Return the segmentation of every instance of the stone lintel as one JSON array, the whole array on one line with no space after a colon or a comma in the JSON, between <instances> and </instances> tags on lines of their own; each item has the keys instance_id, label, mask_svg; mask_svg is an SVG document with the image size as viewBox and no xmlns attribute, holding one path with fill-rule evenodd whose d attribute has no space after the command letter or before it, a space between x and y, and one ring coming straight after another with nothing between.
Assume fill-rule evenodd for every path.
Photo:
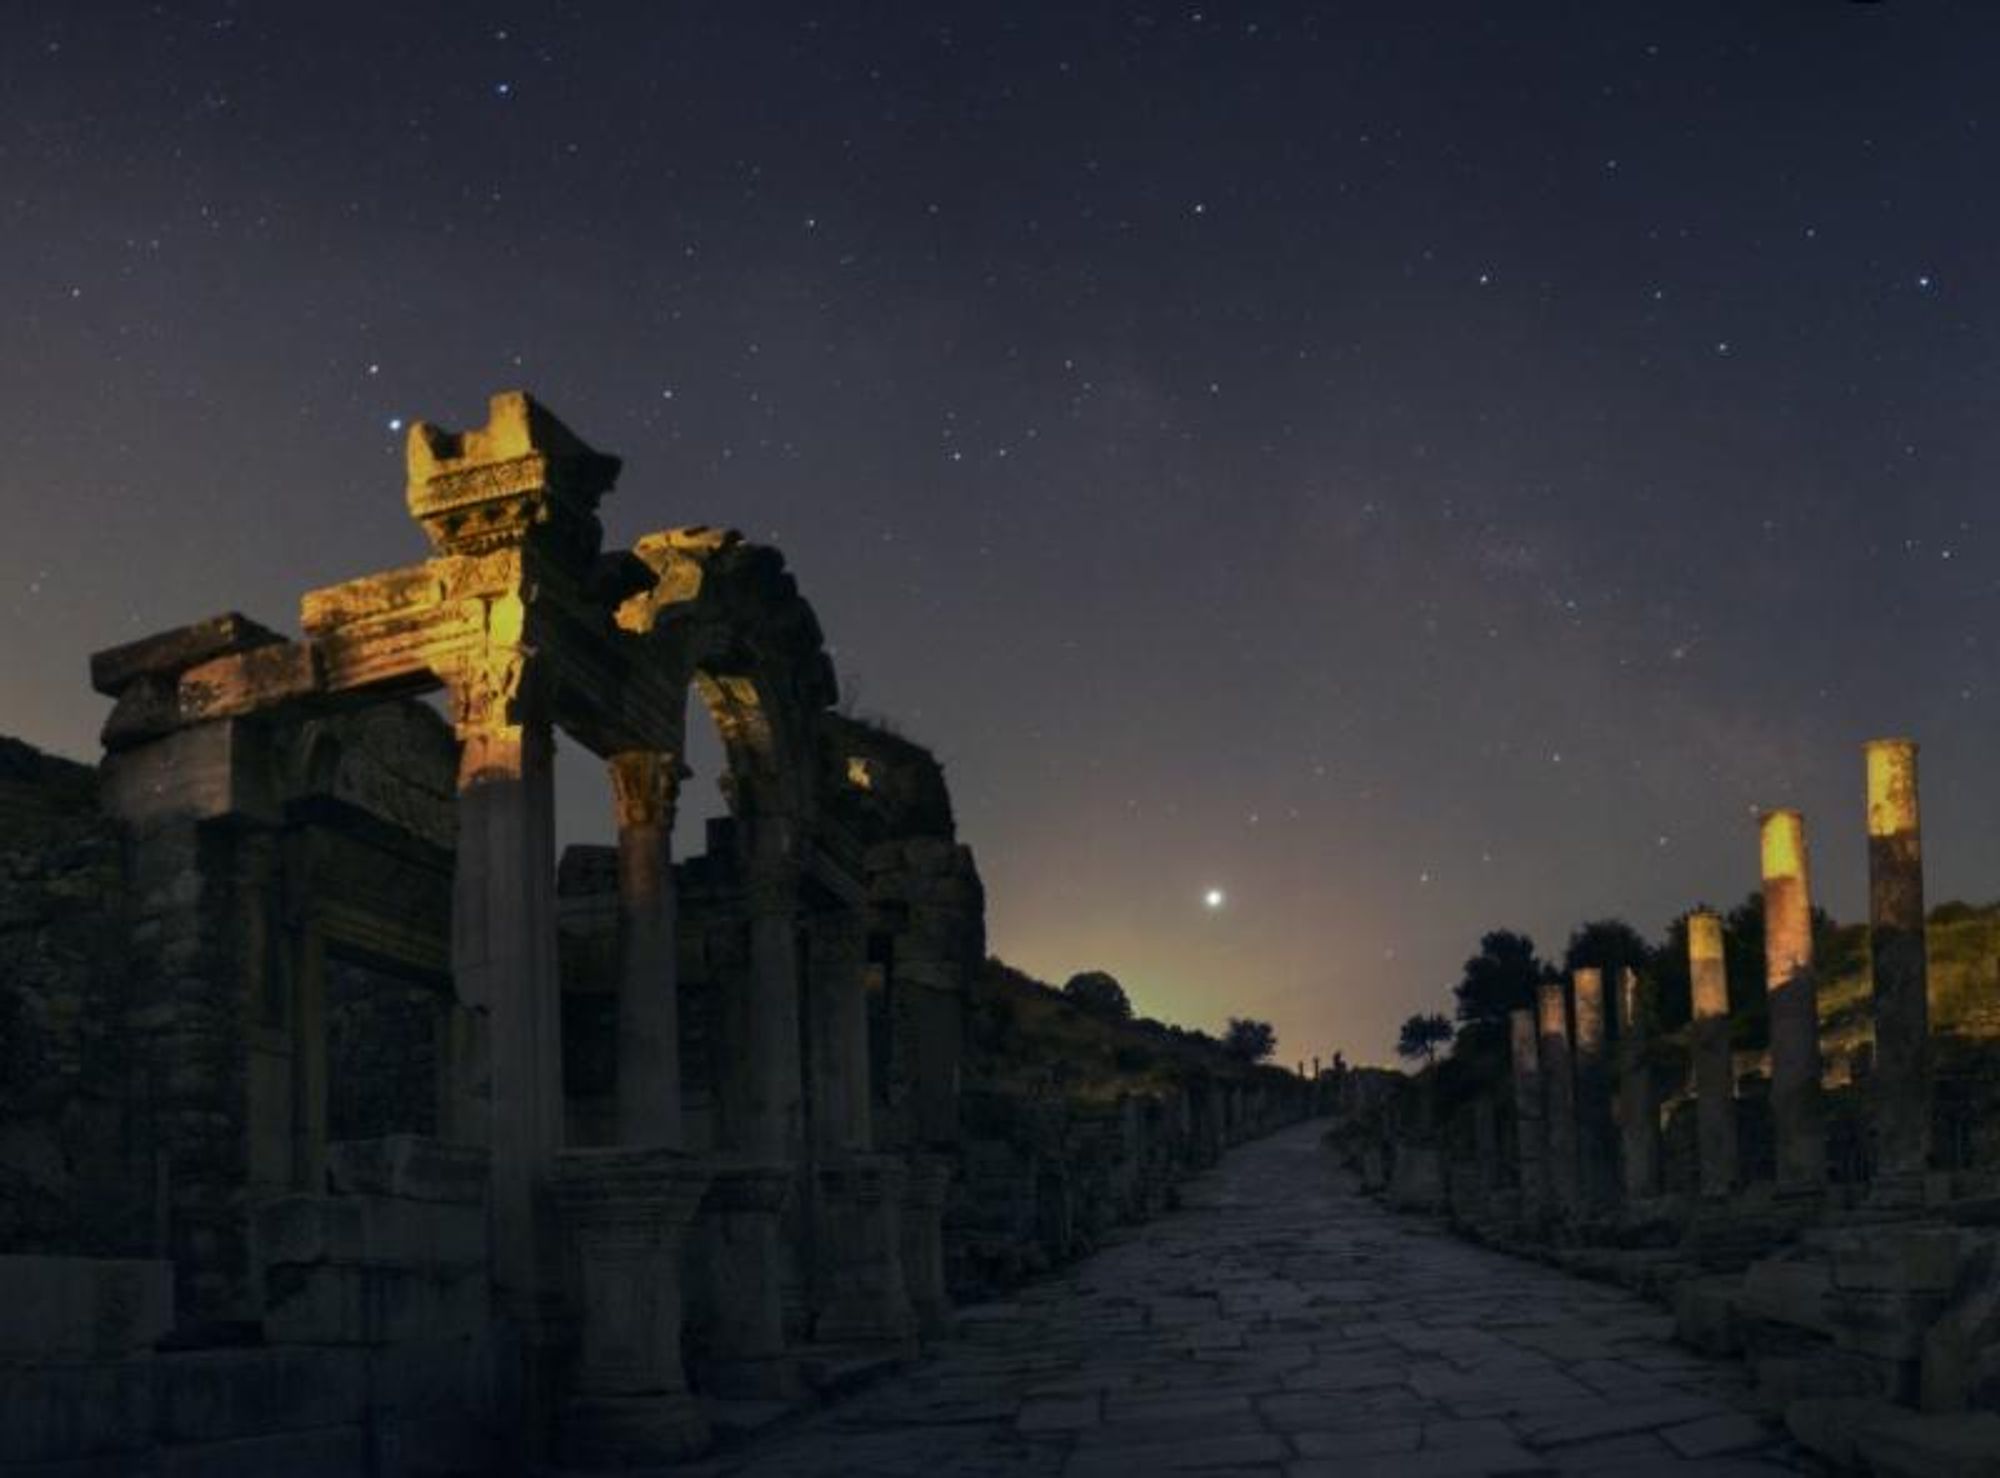
<instances>
[{"instance_id":1,"label":"stone lintel","mask_svg":"<svg viewBox=\"0 0 2000 1478\"><path fill-rule=\"evenodd\" d=\"M439 567L441 560L390 570L310 591L300 598L300 625L308 635L320 635L356 623L441 604L446 596L446 577Z\"/></svg>"},{"instance_id":2,"label":"stone lintel","mask_svg":"<svg viewBox=\"0 0 2000 1478\"><path fill-rule=\"evenodd\" d=\"M170 681L190 668L224 655L284 641L279 634L238 613L230 612L94 653L89 661L93 690L115 699L140 680Z\"/></svg>"}]
</instances>

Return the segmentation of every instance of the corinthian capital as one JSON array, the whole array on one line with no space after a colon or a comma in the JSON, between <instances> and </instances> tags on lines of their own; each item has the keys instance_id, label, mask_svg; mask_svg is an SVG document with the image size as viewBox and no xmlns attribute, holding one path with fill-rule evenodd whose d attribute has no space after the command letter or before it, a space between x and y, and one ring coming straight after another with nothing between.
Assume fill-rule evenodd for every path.
<instances>
[{"instance_id":1,"label":"corinthian capital","mask_svg":"<svg viewBox=\"0 0 2000 1478\"><path fill-rule=\"evenodd\" d=\"M675 818L680 782L690 773L674 753L662 751L631 751L611 756L608 766L618 827L672 827Z\"/></svg>"}]
</instances>

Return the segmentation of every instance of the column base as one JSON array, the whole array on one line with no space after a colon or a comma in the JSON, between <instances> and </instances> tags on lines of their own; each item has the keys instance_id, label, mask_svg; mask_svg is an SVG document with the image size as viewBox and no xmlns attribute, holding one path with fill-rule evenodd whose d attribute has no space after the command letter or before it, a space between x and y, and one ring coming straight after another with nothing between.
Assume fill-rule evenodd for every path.
<instances>
[{"instance_id":1,"label":"column base","mask_svg":"<svg viewBox=\"0 0 2000 1478\"><path fill-rule=\"evenodd\" d=\"M573 1249L579 1339L569 1392L559 1408L558 1451L578 1465L672 1460L696 1450L707 1440L707 1424L687 1388L681 1352L683 1270L680 1258L686 1232L712 1174L709 1165L674 1149L616 1149L567 1150L558 1156L553 1188Z\"/></svg>"},{"instance_id":2,"label":"column base","mask_svg":"<svg viewBox=\"0 0 2000 1478\"><path fill-rule=\"evenodd\" d=\"M818 1168L821 1289L813 1324L813 1338L817 1343L874 1349L908 1349L914 1347L917 1324L903 1273L902 1210L909 1172L905 1161L891 1154L852 1154Z\"/></svg>"},{"instance_id":3,"label":"column base","mask_svg":"<svg viewBox=\"0 0 2000 1478\"><path fill-rule=\"evenodd\" d=\"M699 1213L696 1232L704 1307L697 1370L701 1388L719 1397L791 1400L805 1391L797 1359L786 1347L781 1252L781 1219L795 1190L797 1170L781 1163L718 1164Z\"/></svg>"},{"instance_id":4,"label":"column base","mask_svg":"<svg viewBox=\"0 0 2000 1478\"><path fill-rule=\"evenodd\" d=\"M942 1224L952 1169L952 1160L940 1155L916 1154L911 1157L903 1210L902 1249L904 1275L910 1304L920 1333L931 1338L948 1333L956 1324L945 1280Z\"/></svg>"}]
</instances>

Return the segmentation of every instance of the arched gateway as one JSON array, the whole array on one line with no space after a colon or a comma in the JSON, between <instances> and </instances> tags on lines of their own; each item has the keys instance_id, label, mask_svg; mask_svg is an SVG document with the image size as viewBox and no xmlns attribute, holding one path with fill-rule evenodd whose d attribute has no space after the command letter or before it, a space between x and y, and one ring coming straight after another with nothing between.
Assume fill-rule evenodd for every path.
<instances>
[{"instance_id":1,"label":"arched gateway","mask_svg":"<svg viewBox=\"0 0 2000 1478\"><path fill-rule=\"evenodd\" d=\"M297 1327L381 1297L386 1276L439 1326L481 1331L496 1390L516 1392L529 1448L553 1441L575 1461L680 1454L705 1438L684 1367L684 1344L710 1392L785 1395L811 1348L900 1347L943 1308L940 1151L955 1137L959 994L983 950L983 899L935 762L917 746L842 716L817 621L776 552L728 532L682 528L606 553L595 510L620 470L524 394L499 394L482 429L411 428L407 500L434 549L425 561L307 594L297 640L229 615L98 655L92 679L117 702L106 726L105 791L142 880L143 978L162 1006L137 1053L162 1180L156 1211L177 1264L176 1318L190 1341L258 1324ZM567 859L558 897L551 758L558 729L606 761L619 822L616 857ZM670 851L690 689L704 701L725 743L731 820L712 827L709 854L676 867ZM301 1243L353 1224L346 1260L298 1252ZM593 1079L577 1026L565 1064L564 1018L599 1022ZM442 691L449 723L412 698Z\"/></svg>"}]
</instances>

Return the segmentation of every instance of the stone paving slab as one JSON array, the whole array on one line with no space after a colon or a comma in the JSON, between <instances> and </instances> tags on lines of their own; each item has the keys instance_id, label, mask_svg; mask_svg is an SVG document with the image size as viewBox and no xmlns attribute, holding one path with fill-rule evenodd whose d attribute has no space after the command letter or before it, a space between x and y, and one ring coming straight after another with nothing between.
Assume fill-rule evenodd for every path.
<instances>
[{"instance_id":1,"label":"stone paving slab","mask_svg":"<svg viewBox=\"0 0 2000 1478\"><path fill-rule=\"evenodd\" d=\"M1618 1478L1759 1478L1808 1470L1785 1432L1755 1414L1744 1373L1669 1343L1669 1318L1627 1293L1461 1242L1351 1192L1320 1145L1324 1124L1308 1122L1232 1152L1217 1170L1183 1188L1183 1209L1120 1234L1089 1260L962 1317L958 1334L896 1377L689 1470L708 1478L1138 1478L1150 1473L1315 1478L1471 1478L1512 1474Z\"/></svg>"}]
</instances>

